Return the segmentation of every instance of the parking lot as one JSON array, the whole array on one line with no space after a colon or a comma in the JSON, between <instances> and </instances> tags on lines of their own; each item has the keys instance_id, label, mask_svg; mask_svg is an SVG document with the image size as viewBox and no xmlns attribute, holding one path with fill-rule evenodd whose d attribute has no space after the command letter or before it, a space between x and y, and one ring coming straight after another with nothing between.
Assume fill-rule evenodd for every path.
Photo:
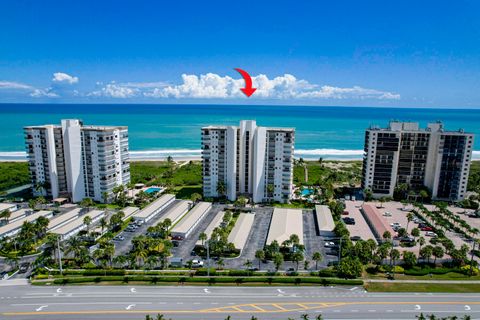
<instances>
[{"instance_id":1,"label":"parking lot","mask_svg":"<svg viewBox=\"0 0 480 320\"><path fill-rule=\"evenodd\" d=\"M360 208L363 202L364 201L352 201L348 200L350 201L345 201L346 210L348 213L348 215L342 215L342 217L350 217L355 219L355 224L347 224L346 226L350 233L353 238L357 236L364 240L375 239L375 237L372 232L365 219L360 211Z\"/></svg>"}]
</instances>

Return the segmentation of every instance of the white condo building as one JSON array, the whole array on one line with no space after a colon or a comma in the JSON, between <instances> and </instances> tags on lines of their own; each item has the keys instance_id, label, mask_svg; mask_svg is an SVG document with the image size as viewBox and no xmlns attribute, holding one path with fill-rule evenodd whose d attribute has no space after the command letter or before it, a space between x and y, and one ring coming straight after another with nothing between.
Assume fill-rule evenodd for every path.
<instances>
[{"instance_id":1,"label":"white condo building","mask_svg":"<svg viewBox=\"0 0 480 320\"><path fill-rule=\"evenodd\" d=\"M257 126L255 121L251 120L240 121L240 126L210 126L202 128L203 197L219 197L222 187L217 187L221 184L225 190L224 195L233 202L240 194L251 198L255 203L271 201L288 202L292 195L293 181L293 161L295 128L278 128Z\"/></svg>"},{"instance_id":2,"label":"white condo building","mask_svg":"<svg viewBox=\"0 0 480 320\"><path fill-rule=\"evenodd\" d=\"M461 130L455 131L445 131L441 122L429 123L426 129L421 129L418 123L392 121L387 128L372 127L366 130L364 155L362 188L369 188L375 197L388 196L393 196L395 187L401 184L407 184L411 190L417 190L426 187L431 191L432 198L437 200L458 201L465 197L470 166L472 159L472 152L474 136Z\"/></svg>"},{"instance_id":3,"label":"white condo building","mask_svg":"<svg viewBox=\"0 0 480 320\"><path fill-rule=\"evenodd\" d=\"M85 126L79 119L62 120L60 126L56 125L28 126L24 128L27 155L33 188L34 195L41 195L54 198L61 197L67 197L74 202L78 202L85 198L90 198L96 201L105 202L104 195L108 195L107 203L112 197L112 190L116 185L127 184L130 180L129 150L128 143L128 128L124 126Z\"/></svg>"}]
</instances>

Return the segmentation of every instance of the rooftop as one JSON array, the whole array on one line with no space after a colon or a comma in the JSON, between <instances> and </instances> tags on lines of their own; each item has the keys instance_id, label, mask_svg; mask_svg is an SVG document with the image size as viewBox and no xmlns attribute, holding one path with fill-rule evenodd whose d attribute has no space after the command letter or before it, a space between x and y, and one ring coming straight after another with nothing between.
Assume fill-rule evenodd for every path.
<instances>
[{"instance_id":1,"label":"rooftop","mask_svg":"<svg viewBox=\"0 0 480 320\"><path fill-rule=\"evenodd\" d=\"M267 240L266 244L271 244L275 240L281 245L284 241L289 239L291 235L296 234L300 240L300 244L303 244L303 215L301 209L275 208L273 213L269 231Z\"/></svg>"}]
</instances>

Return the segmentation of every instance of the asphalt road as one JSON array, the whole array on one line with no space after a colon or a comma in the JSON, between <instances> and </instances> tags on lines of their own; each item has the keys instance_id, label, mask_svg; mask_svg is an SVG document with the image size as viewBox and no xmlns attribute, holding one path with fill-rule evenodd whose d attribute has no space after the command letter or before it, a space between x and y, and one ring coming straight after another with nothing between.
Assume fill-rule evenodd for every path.
<instances>
[{"instance_id":1,"label":"asphalt road","mask_svg":"<svg viewBox=\"0 0 480 320\"><path fill-rule=\"evenodd\" d=\"M268 319L299 319L302 314L309 314L312 318L321 313L325 319L414 319L421 311L425 314L434 313L439 316L470 314L473 319L480 319L480 294L368 293L360 287L221 287L121 286L96 286L34 287L27 285L10 285L0 284L0 319L144 319L146 314L154 315L160 313L175 320L184 319L222 320L231 314L232 320L249 319L254 314L259 320Z\"/></svg>"}]
</instances>

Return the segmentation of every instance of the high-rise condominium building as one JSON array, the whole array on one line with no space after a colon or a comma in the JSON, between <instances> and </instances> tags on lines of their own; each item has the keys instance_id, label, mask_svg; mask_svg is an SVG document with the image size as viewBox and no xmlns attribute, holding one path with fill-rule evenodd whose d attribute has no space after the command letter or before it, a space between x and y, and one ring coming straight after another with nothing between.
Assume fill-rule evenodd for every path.
<instances>
[{"instance_id":1,"label":"high-rise condominium building","mask_svg":"<svg viewBox=\"0 0 480 320\"><path fill-rule=\"evenodd\" d=\"M441 122L427 124L427 129L420 129L418 123L392 121L387 128L372 127L366 130L364 155L362 188L369 188L376 197L387 196L392 196L397 185L404 184L408 185L411 190L418 190L426 186L430 191L433 199L455 201L463 199L466 193L470 164L472 159L473 135L462 130L456 131L445 131Z\"/></svg>"},{"instance_id":2,"label":"high-rise condominium building","mask_svg":"<svg viewBox=\"0 0 480 320\"><path fill-rule=\"evenodd\" d=\"M255 121L241 121L239 127L233 126L210 126L202 128L203 191L205 197L217 197L225 195L228 199L234 201L240 194L251 198L255 203L271 201L288 202L292 194L294 140L295 128L281 128L261 127L257 126Z\"/></svg>"},{"instance_id":3,"label":"high-rise condominium building","mask_svg":"<svg viewBox=\"0 0 480 320\"><path fill-rule=\"evenodd\" d=\"M74 202L78 202L85 198L91 198L96 201L107 202L112 199L112 189L117 185L127 184L130 180L130 173L128 141L128 128L124 126L84 126L80 120L62 120L60 126L56 125L28 126L24 128L27 155L33 188L34 195L41 195L54 198L61 197L67 197Z\"/></svg>"}]
</instances>

